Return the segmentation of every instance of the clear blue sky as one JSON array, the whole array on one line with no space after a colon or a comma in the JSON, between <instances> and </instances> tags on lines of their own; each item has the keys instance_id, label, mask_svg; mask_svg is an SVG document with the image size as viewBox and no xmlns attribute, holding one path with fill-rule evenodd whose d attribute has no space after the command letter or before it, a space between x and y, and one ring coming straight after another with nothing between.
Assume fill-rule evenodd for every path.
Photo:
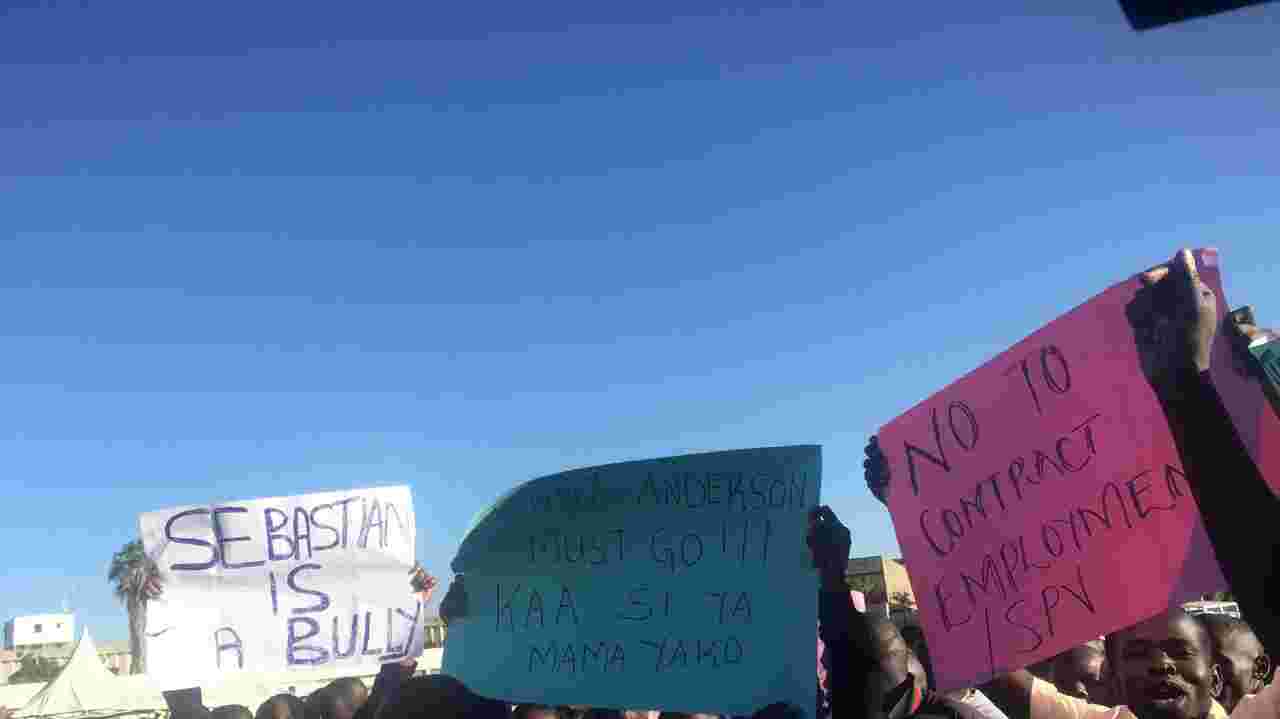
<instances>
[{"instance_id":1,"label":"clear blue sky","mask_svg":"<svg viewBox=\"0 0 1280 719\"><path fill-rule=\"evenodd\" d=\"M127 627L104 579L110 553L135 535L138 512L189 503L408 482L415 493L421 559L440 577L473 514L515 482L572 467L687 452L797 443L824 444L826 498L854 529L856 554L897 551L888 516L864 489L860 465L865 438L881 424L1110 283L1192 244L1221 247L1231 304L1255 303L1263 320L1280 324L1279 90L1275 82L1280 6L1265 6L1138 35L1127 27L1116 0L1057 1L1057 14L1026 15L1027 2L798 4L716 9L710 2L500 3L109 3L9 10L0 19L0 353L3 615L56 609L64 595L100 638L124 638Z\"/></svg>"}]
</instances>

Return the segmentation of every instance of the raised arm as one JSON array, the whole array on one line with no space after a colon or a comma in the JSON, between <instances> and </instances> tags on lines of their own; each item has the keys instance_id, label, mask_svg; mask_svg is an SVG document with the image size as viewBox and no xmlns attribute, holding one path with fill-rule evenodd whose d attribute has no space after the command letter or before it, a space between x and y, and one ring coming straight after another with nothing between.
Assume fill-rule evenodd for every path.
<instances>
[{"instance_id":1,"label":"raised arm","mask_svg":"<svg viewBox=\"0 0 1280 719\"><path fill-rule=\"evenodd\" d=\"M1158 318L1149 325L1156 329L1147 349L1153 384L1165 408L1206 530L1221 568L1241 609L1265 647L1280 645L1280 617L1273 608L1280 605L1280 572L1268 568L1280 567L1280 531L1280 500L1271 490L1241 440L1210 376L1211 348L1218 328L1216 295L1200 280L1191 251L1182 249L1171 262L1143 273L1150 311Z\"/></svg>"},{"instance_id":2,"label":"raised arm","mask_svg":"<svg viewBox=\"0 0 1280 719\"><path fill-rule=\"evenodd\" d=\"M845 577L851 543L850 532L827 506L812 510L807 541L820 577L819 600L819 634L825 646L831 716L861 716L864 712L865 683L874 664L865 616L854 608Z\"/></svg>"}]
</instances>

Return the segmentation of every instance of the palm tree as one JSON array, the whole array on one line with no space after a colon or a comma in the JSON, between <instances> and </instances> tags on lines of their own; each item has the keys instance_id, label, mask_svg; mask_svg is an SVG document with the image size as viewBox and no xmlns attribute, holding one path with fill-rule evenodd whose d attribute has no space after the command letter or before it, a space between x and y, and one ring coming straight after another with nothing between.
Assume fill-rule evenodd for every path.
<instances>
[{"instance_id":1,"label":"palm tree","mask_svg":"<svg viewBox=\"0 0 1280 719\"><path fill-rule=\"evenodd\" d=\"M126 544L112 556L108 577L109 582L113 583L116 598L125 605L128 614L131 661L130 674L146 673L144 632L146 626L147 582L159 574L154 561L147 557L141 541L135 540Z\"/></svg>"}]
</instances>

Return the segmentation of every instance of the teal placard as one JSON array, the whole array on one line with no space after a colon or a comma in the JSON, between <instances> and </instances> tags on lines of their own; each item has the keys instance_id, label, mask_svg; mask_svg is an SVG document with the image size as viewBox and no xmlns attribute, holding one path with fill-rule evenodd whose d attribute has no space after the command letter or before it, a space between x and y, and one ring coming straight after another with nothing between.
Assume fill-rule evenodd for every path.
<instances>
[{"instance_id":1,"label":"teal placard","mask_svg":"<svg viewBox=\"0 0 1280 719\"><path fill-rule=\"evenodd\" d=\"M820 502L822 452L818 446L788 446L690 455L580 469L532 480L511 491L478 517L453 560L453 571L465 575L468 615L450 625L442 667L480 695L512 702L742 715L778 701L793 704L811 717L815 706L814 628L817 620L817 579L805 541L808 511Z\"/></svg>"}]
</instances>

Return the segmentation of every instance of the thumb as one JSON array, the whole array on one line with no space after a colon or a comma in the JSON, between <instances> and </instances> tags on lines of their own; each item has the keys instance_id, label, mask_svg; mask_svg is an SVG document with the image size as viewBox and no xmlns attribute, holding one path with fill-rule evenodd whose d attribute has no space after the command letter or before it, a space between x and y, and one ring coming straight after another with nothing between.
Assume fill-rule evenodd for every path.
<instances>
[{"instance_id":1,"label":"thumb","mask_svg":"<svg viewBox=\"0 0 1280 719\"><path fill-rule=\"evenodd\" d=\"M1174 259L1174 265L1178 278L1178 288L1184 299L1189 300L1192 306L1196 305L1201 283L1193 252L1188 247L1179 250Z\"/></svg>"}]
</instances>

